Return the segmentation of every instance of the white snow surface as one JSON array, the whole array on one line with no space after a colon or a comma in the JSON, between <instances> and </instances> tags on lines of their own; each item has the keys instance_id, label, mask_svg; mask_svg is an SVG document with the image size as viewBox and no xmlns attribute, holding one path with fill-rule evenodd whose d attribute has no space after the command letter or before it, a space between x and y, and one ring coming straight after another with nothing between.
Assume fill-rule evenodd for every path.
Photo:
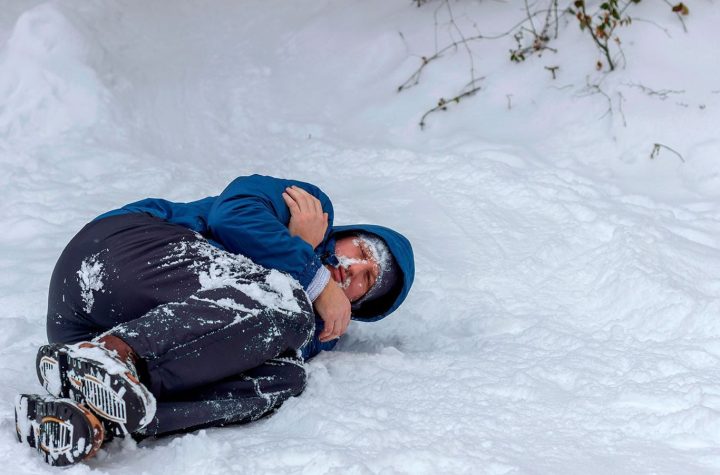
<instances>
[{"instance_id":1,"label":"white snow surface","mask_svg":"<svg viewBox=\"0 0 720 475\"><path fill-rule=\"evenodd\" d=\"M399 94L395 90L434 49L433 4L418 8L409 1L304 0L277 2L93 0L88 2L5 0L0 11L0 286L0 396L2 473L58 473L26 446L16 443L12 406L16 394L42 392L34 371L35 350L45 341L46 294L52 269L65 244L85 223L104 211L150 196L186 201L217 194L236 176L258 172L317 183L334 201L337 224L368 222L395 227L413 242L417 267L416 282L405 304L391 317L374 324L353 323L337 348L310 361L308 388L271 417L248 425L216 429L140 443L122 439L106 445L95 458L64 473L307 474L720 473L720 73L720 8L715 0L688 0L687 34L664 2L640 2L631 12L639 20L620 32L627 64L609 75L593 70L598 52L572 19L562 25L556 50L515 65L508 60L511 36L474 45L475 67L483 88L476 96L429 117L424 132L416 126L425 110L467 81L467 56L461 49L428 68L417 86ZM508 30L523 14L522 2L468 2L451 2L460 26L491 35ZM441 10L438 43L446 43L451 33ZM655 142L675 149L683 160L666 149L649 159ZM544 66L561 66L554 81ZM604 95L587 87L599 83Z\"/></svg>"}]
</instances>

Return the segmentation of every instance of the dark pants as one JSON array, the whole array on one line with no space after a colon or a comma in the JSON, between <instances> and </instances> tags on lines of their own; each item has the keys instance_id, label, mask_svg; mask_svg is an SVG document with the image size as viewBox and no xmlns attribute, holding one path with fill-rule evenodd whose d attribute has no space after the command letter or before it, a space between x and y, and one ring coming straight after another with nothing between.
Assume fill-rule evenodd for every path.
<instances>
[{"instance_id":1,"label":"dark pants","mask_svg":"<svg viewBox=\"0 0 720 475\"><path fill-rule=\"evenodd\" d=\"M141 432L145 435L161 435L254 420L274 410L290 397L299 394L304 388L307 376L297 351L314 332L314 316L311 304L300 284L285 274L256 265L247 258L218 249L197 233L144 214L127 214L89 223L68 244L55 267L50 284L47 324L48 341L70 343L87 340L104 333L116 335L129 344L140 358L139 369L142 381L158 400L156 418Z\"/></svg>"}]
</instances>

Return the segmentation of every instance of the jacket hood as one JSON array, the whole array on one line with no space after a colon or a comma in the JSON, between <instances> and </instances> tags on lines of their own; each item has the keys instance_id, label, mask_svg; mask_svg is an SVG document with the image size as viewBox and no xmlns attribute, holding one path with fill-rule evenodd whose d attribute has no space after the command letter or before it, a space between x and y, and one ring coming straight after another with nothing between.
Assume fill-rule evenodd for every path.
<instances>
[{"instance_id":1,"label":"jacket hood","mask_svg":"<svg viewBox=\"0 0 720 475\"><path fill-rule=\"evenodd\" d=\"M406 298L414 280L414 257L411 244L408 239L398 232L382 226L366 224L355 224L357 225L340 226L332 227L329 251L334 255L335 249L335 240L349 234L364 233L371 233L381 238L387 245L398 265L401 275L396 285L385 296L362 305L362 308L352 313L352 320L370 322L379 321L397 309Z\"/></svg>"}]
</instances>

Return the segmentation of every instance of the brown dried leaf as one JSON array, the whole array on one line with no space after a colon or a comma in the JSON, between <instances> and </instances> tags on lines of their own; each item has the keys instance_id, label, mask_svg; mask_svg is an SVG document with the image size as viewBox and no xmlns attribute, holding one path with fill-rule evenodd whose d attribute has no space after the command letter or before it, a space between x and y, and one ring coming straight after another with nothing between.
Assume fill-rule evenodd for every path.
<instances>
[{"instance_id":1,"label":"brown dried leaf","mask_svg":"<svg viewBox=\"0 0 720 475\"><path fill-rule=\"evenodd\" d=\"M687 15L689 14L689 10L687 6L682 2L679 2L679 3L673 6L672 9L673 12L683 15Z\"/></svg>"}]
</instances>

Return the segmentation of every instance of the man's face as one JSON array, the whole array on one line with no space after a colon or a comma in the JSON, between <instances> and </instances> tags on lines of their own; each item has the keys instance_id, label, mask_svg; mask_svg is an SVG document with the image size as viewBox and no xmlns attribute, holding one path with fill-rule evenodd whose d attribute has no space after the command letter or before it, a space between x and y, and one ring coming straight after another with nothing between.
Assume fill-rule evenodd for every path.
<instances>
[{"instance_id":1,"label":"man's face","mask_svg":"<svg viewBox=\"0 0 720 475\"><path fill-rule=\"evenodd\" d=\"M353 302L361 298L374 284L379 274L379 268L376 259L364 241L354 236L347 236L336 241L335 253L341 264L338 268L327 266L331 273L332 279L340 285L348 299Z\"/></svg>"}]
</instances>

